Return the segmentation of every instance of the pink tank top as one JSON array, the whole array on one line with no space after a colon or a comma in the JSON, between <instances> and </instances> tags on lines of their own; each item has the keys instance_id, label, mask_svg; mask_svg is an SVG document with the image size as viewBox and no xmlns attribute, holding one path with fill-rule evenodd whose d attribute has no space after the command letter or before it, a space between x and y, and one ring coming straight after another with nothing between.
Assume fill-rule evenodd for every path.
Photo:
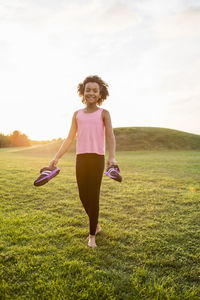
<instances>
[{"instance_id":1,"label":"pink tank top","mask_svg":"<svg viewBox=\"0 0 200 300\"><path fill-rule=\"evenodd\" d=\"M106 154L105 153L105 130L104 123L102 119L102 114L103 108L101 108L96 111L92 113L86 113L82 110L84 109L79 110L76 116L78 129L77 130L77 135L76 154L89 153L94 153L102 155Z\"/></svg>"}]
</instances>

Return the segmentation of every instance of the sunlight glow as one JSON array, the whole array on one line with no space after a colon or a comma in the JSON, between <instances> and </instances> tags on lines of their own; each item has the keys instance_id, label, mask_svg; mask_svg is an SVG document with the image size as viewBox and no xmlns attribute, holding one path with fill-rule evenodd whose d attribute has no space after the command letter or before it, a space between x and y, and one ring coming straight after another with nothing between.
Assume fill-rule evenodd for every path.
<instances>
[{"instance_id":1,"label":"sunlight glow","mask_svg":"<svg viewBox=\"0 0 200 300\"><path fill-rule=\"evenodd\" d=\"M1 84L0 95L1 102L0 121L0 131L6 135L17 129L26 134L32 139L46 140L66 136L70 127L73 111L84 107L77 95L77 85L88 75L100 75L109 85L110 96L102 106L110 111L114 127L154 126L172 128L194 133L200 134L199 119L200 106L199 101L200 86L198 82L200 75L200 62L199 58L200 46L200 33L197 29L200 25L200 12L198 3L188 1L190 5L182 1L167 1L151 0L140 3L127 0L120 2L114 0L90 1L69 1L60 3L53 0L48 3L27 1L23 2L13 2L9 0L1 4L0 25L0 80Z\"/></svg>"}]
</instances>

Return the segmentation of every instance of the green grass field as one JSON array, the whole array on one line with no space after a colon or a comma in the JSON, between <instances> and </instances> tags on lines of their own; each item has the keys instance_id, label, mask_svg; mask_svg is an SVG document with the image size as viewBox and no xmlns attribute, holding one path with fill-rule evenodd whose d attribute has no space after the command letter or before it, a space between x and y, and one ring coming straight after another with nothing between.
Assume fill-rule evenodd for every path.
<instances>
[{"instance_id":1,"label":"green grass field","mask_svg":"<svg viewBox=\"0 0 200 300\"><path fill-rule=\"evenodd\" d=\"M121 184L110 179L104 175L101 192L99 222L103 230L96 238L98 248L92 249L87 246L87 238L89 230L88 219L79 199L75 176L75 155L71 153L66 154L60 161L58 165L61 170L60 174L45 186L37 188L33 186L33 182L39 174L39 169L48 164L52 157L25 155L14 152L8 152L12 149L2 149L0 156L1 173L0 180L0 299L123 299L200 299L200 218L199 213L200 185L200 151L155 151L117 152L116 157L120 167L123 180Z\"/></svg>"}]
</instances>

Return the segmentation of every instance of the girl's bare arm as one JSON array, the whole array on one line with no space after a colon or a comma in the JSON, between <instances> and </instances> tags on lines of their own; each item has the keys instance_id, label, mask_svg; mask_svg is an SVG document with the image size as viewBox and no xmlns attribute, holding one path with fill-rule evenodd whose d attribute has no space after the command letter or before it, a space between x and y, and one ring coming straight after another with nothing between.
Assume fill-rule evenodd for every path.
<instances>
[{"instance_id":1,"label":"girl's bare arm","mask_svg":"<svg viewBox=\"0 0 200 300\"><path fill-rule=\"evenodd\" d=\"M53 160L51 161L49 167L56 166L56 163L57 165L59 159L67 152L73 143L76 135L77 130L77 126L76 117L77 112L75 112L73 116L70 130L68 136L64 141L60 148L56 154Z\"/></svg>"},{"instance_id":2,"label":"girl's bare arm","mask_svg":"<svg viewBox=\"0 0 200 300\"><path fill-rule=\"evenodd\" d=\"M110 114L107 110L104 110L104 114L103 117L104 121L105 129L106 142L108 146L109 158L108 156L107 166L109 167L111 165L116 164L115 155L116 144L115 137L113 131L111 119Z\"/></svg>"}]
</instances>

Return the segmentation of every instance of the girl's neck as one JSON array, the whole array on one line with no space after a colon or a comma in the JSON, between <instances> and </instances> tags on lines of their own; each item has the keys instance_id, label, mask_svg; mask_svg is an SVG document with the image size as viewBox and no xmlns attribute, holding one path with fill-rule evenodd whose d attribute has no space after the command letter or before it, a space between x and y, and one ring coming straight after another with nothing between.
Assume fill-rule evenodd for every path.
<instances>
[{"instance_id":1,"label":"girl's neck","mask_svg":"<svg viewBox=\"0 0 200 300\"><path fill-rule=\"evenodd\" d=\"M99 109L99 107L95 104L87 105L89 104L87 104L84 110L87 112L93 112Z\"/></svg>"}]
</instances>

